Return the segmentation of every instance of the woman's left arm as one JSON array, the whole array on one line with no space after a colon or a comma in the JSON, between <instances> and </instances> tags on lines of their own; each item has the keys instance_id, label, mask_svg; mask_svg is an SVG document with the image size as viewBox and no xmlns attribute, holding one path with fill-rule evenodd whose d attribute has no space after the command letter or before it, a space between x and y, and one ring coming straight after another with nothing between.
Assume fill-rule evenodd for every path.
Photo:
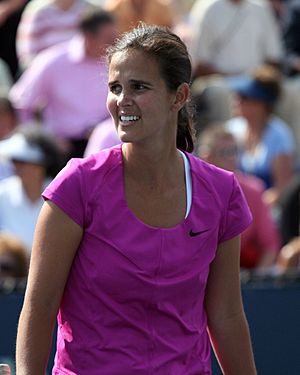
<instances>
[{"instance_id":1,"label":"woman's left arm","mask_svg":"<svg viewBox=\"0 0 300 375\"><path fill-rule=\"evenodd\" d=\"M249 330L243 307L240 285L240 276L239 278L240 265L239 261L240 255L240 237L238 236L230 240L224 242L218 246L217 253L215 258L211 265L206 291L205 304L208 322L208 329L213 348L224 375L256 375L256 372Z\"/></svg>"}]
</instances>

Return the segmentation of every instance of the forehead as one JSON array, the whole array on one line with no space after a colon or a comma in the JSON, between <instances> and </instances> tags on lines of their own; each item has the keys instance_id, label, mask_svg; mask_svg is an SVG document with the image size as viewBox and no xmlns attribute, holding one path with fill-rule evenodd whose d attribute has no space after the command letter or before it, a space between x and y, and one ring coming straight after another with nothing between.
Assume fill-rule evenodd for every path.
<instances>
[{"instance_id":1,"label":"forehead","mask_svg":"<svg viewBox=\"0 0 300 375\"><path fill-rule=\"evenodd\" d=\"M125 52L118 52L113 55L109 65L109 74L110 80L113 79L127 78L128 79L139 79L147 77L152 80L155 79L162 79L159 68L158 62L154 58L147 54L141 51L134 50L130 50Z\"/></svg>"}]
</instances>

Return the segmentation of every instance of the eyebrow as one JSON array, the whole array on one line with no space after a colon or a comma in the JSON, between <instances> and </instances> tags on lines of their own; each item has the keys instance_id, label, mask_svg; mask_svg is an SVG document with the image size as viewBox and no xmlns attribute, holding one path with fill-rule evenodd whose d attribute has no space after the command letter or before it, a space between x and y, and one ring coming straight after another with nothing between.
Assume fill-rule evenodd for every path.
<instances>
[{"instance_id":1,"label":"eyebrow","mask_svg":"<svg viewBox=\"0 0 300 375\"><path fill-rule=\"evenodd\" d=\"M131 83L136 84L144 84L150 86L152 86L152 84L146 81L141 80L137 80L133 79L128 81Z\"/></svg>"},{"instance_id":2,"label":"eyebrow","mask_svg":"<svg viewBox=\"0 0 300 375\"><path fill-rule=\"evenodd\" d=\"M132 84L142 84L146 85L150 87L152 87L154 86L150 83L146 81L140 80L133 79L129 80L129 83ZM117 84L120 82L117 80L109 82L108 81L108 85L111 86L115 84Z\"/></svg>"}]
</instances>

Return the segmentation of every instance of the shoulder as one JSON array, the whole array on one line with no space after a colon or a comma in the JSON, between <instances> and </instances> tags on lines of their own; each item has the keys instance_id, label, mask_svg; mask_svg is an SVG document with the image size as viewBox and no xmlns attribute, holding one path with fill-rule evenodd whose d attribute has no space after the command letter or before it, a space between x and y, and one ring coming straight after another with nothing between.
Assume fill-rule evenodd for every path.
<instances>
[{"instance_id":1,"label":"shoulder","mask_svg":"<svg viewBox=\"0 0 300 375\"><path fill-rule=\"evenodd\" d=\"M46 188L43 194L44 199L50 199L72 217L75 221L81 225L87 221L90 204L99 203L99 194L102 194L104 190L107 191L106 177L111 175L115 176L116 166L118 166L122 160L121 148L116 147L101 151L88 157L80 159L71 159Z\"/></svg>"},{"instance_id":2,"label":"shoulder","mask_svg":"<svg viewBox=\"0 0 300 375\"><path fill-rule=\"evenodd\" d=\"M105 178L107 174L111 173L115 166L119 165L122 161L122 157L121 148L118 144L117 146L105 149L84 158L77 158L71 159L63 169L58 175L59 178L62 175L67 177L70 175L78 175L79 178L84 179L87 183L91 180L96 178L98 181L98 183Z\"/></svg>"},{"instance_id":3,"label":"shoulder","mask_svg":"<svg viewBox=\"0 0 300 375\"><path fill-rule=\"evenodd\" d=\"M269 124L270 129L279 134L292 134L292 130L290 126L282 119L281 118L276 116L272 116L270 119Z\"/></svg>"},{"instance_id":4,"label":"shoulder","mask_svg":"<svg viewBox=\"0 0 300 375\"><path fill-rule=\"evenodd\" d=\"M50 69L56 69L57 65L61 63L62 60L66 60L68 56L68 46L69 42L65 42L50 47L38 53L33 60L31 66L27 69L34 75L35 72L41 72L39 71L45 72Z\"/></svg>"},{"instance_id":5,"label":"shoulder","mask_svg":"<svg viewBox=\"0 0 300 375\"><path fill-rule=\"evenodd\" d=\"M294 148L295 146L294 138L292 129L284 121L279 118L275 116L273 116L270 120L266 129L265 136L265 142L271 143L278 148L279 146L283 147L283 146L287 147L288 146Z\"/></svg>"},{"instance_id":6,"label":"shoulder","mask_svg":"<svg viewBox=\"0 0 300 375\"><path fill-rule=\"evenodd\" d=\"M213 194L221 195L225 198L226 192L229 196L231 193L233 188L235 177L233 173L206 162L193 155L189 154L189 159L193 176L196 182L201 184L206 190Z\"/></svg>"}]
</instances>

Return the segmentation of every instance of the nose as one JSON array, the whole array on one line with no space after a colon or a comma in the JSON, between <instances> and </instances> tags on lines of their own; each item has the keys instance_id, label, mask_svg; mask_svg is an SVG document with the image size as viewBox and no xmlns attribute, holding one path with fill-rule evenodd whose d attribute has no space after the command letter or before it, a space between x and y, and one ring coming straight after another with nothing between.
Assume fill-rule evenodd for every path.
<instances>
[{"instance_id":1,"label":"nose","mask_svg":"<svg viewBox=\"0 0 300 375\"><path fill-rule=\"evenodd\" d=\"M132 101L132 97L128 91L123 90L118 97L118 98L117 102L118 106L128 106L132 105L133 99Z\"/></svg>"}]
</instances>

